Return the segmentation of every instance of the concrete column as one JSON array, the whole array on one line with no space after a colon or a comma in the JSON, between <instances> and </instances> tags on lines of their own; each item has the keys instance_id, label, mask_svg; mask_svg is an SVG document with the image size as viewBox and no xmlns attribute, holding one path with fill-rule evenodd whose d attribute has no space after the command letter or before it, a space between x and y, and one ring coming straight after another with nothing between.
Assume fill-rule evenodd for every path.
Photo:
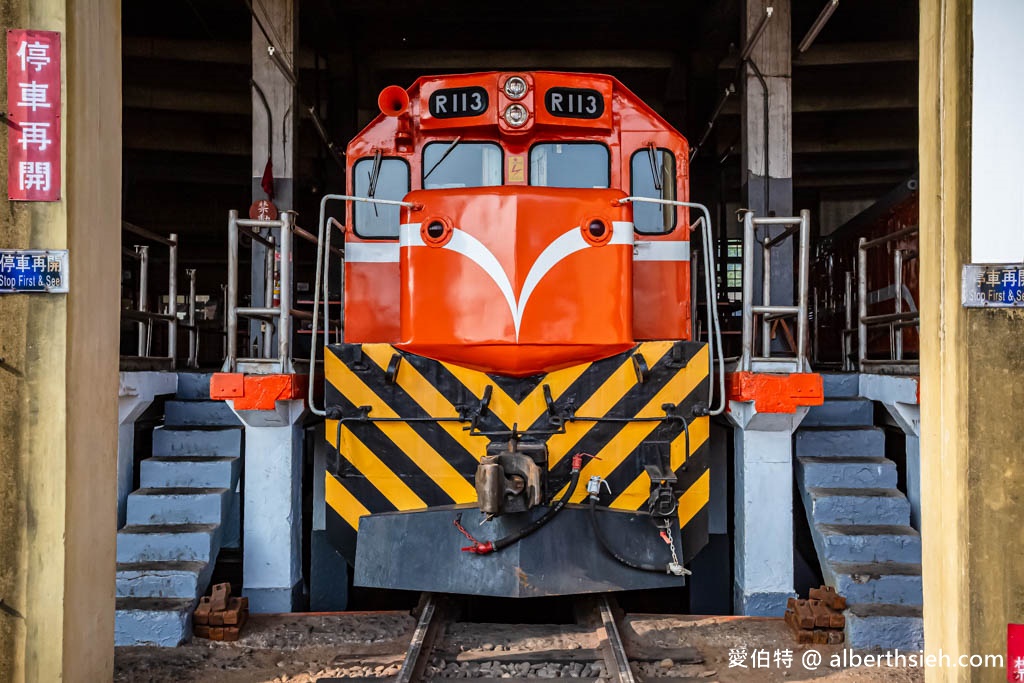
<instances>
[{"instance_id":1,"label":"concrete column","mask_svg":"<svg viewBox=\"0 0 1024 683\"><path fill-rule=\"evenodd\" d=\"M132 491L133 476L135 423L145 412L153 402L157 396L175 393L177 386L177 374L172 372L120 372L118 403L117 497L117 529L124 527L127 497Z\"/></svg>"},{"instance_id":2,"label":"concrete column","mask_svg":"<svg viewBox=\"0 0 1024 683\"><path fill-rule=\"evenodd\" d=\"M235 401L228 401L245 426L243 557L243 595L249 597L251 611L255 613L284 612L297 611L302 591L302 471L304 439L303 420L307 413L305 400L277 400L273 410L240 410L234 408Z\"/></svg>"},{"instance_id":3,"label":"concrete column","mask_svg":"<svg viewBox=\"0 0 1024 683\"><path fill-rule=\"evenodd\" d=\"M766 8L771 7L772 15L756 44L743 71L743 91L741 95L742 156L744 172L743 185L743 205L761 216L770 215L793 216L792 172L791 56L792 52L790 0L745 0L743 7L743 36L750 41L766 12ZM792 238L772 250L771 304L791 305L794 300L794 275L793 270L794 242ZM757 246L755 256L755 294L760 302L762 277L762 251ZM773 235L783 230L780 226L769 229Z\"/></svg>"},{"instance_id":4,"label":"concrete column","mask_svg":"<svg viewBox=\"0 0 1024 683\"><path fill-rule=\"evenodd\" d=\"M972 225L971 184L1012 182L1019 188L1024 182L1024 171L1018 166L1011 167L1014 179L989 178L983 168L972 168L972 136L994 102L972 103L972 85L984 78L1005 85L1013 82L1006 74L1020 64L1022 45L1018 40L1006 44L971 21L981 12L994 11L998 29L1013 30L1000 8L1017 7L1017 3L981 0L922 0L920 28L920 209L921 339L921 392L922 396L921 471L925 646L929 654L959 655L1007 652L1007 622L1021 623L1024 612L1024 566L1019 551L1024 523L1024 473L1020 453L1024 430L1019 408L1024 402L1024 346L1020 343L1024 319L1021 309L964 309L961 304L961 270L971 257L971 234L988 226ZM927 681L1004 680L1006 671L936 667L926 670ZM1010 49L1015 54L972 76L972 54L989 49ZM1005 207L1000 220L1021 221L1020 209Z\"/></svg>"},{"instance_id":5,"label":"concrete column","mask_svg":"<svg viewBox=\"0 0 1024 683\"><path fill-rule=\"evenodd\" d=\"M792 435L807 412L807 407L797 407L794 413L759 413L752 402L731 401L727 414L734 425L735 452L734 573L733 607L736 614L760 616L783 616L788 597L794 597L793 520L793 456Z\"/></svg>"},{"instance_id":6,"label":"concrete column","mask_svg":"<svg viewBox=\"0 0 1024 683\"><path fill-rule=\"evenodd\" d=\"M11 0L0 7L0 21L6 27L62 31L62 200L52 203L0 201L3 218L0 247L69 249L71 289L67 295L0 294L0 632L0 681L110 681L113 674L114 589L119 307L119 266L121 211L121 18L118 3L83 0ZM7 168L7 146L0 148L0 168Z\"/></svg>"},{"instance_id":7,"label":"concrete column","mask_svg":"<svg viewBox=\"0 0 1024 683\"><path fill-rule=\"evenodd\" d=\"M906 494L911 506L911 526L920 532L921 512L920 407L919 400L919 379L915 377L903 377L868 374L861 374L859 381L859 395L883 404L895 424L904 431L906 442L905 450L906 462Z\"/></svg>"},{"instance_id":8,"label":"concrete column","mask_svg":"<svg viewBox=\"0 0 1024 683\"><path fill-rule=\"evenodd\" d=\"M268 54L268 42L262 30L268 33L283 62L292 66L292 71L297 77L296 48L298 41L298 0L263 0L253 4L258 17L252 20L252 79L256 87L252 87L252 197L253 201L268 198L260 185L268 157L272 159L274 179L274 202L280 211L294 209L294 178L298 113L296 89ZM271 305L264 301L265 288L264 267L266 247L253 241L252 248L251 285L254 305ZM250 321L250 333L254 335L261 324L257 321Z\"/></svg>"}]
</instances>

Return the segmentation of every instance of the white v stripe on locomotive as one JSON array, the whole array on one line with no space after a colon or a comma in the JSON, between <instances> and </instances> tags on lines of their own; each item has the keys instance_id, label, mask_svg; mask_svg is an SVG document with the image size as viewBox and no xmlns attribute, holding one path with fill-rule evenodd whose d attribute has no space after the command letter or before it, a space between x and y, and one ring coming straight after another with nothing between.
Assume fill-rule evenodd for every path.
<instances>
[{"instance_id":1,"label":"white v stripe on locomotive","mask_svg":"<svg viewBox=\"0 0 1024 683\"><path fill-rule=\"evenodd\" d=\"M601 248L587 242L582 235L578 225L559 236L546 247L531 266L517 300L512 284L497 258L487 247L472 235L457 228L453 229L451 240L441 248L464 255L479 266L499 288L513 317L516 336L518 340L522 317L530 296L548 272L556 265L570 255L587 248ZM612 237L608 244L634 245L634 230L632 222L614 221L612 225ZM427 247L420 233L421 224L402 224L399 243L403 247Z\"/></svg>"},{"instance_id":2,"label":"white v stripe on locomotive","mask_svg":"<svg viewBox=\"0 0 1024 683\"><path fill-rule=\"evenodd\" d=\"M690 260L690 243L686 241L665 241L639 240L634 243L634 261L663 261L677 262Z\"/></svg>"},{"instance_id":3,"label":"white v stripe on locomotive","mask_svg":"<svg viewBox=\"0 0 1024 683\"><path fill-rule=\"evenodd\" d=\"M352 263L386 263L399 261L399 247L404 246L426 246L419 234L420 224L408 224L409 230L402 230L399 243L389 242L370 243L364 242L354 242L346 244L346 261ZM634 244L634 261L662 261L677 262L690 260L690 242L638 240Z\"/></svg>"}]
</instances>

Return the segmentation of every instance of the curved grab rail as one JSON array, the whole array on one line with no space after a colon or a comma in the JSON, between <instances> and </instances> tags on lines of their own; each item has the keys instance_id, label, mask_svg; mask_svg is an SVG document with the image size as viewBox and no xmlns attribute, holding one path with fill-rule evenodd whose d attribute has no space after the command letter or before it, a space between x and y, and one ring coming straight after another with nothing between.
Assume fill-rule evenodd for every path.
<instances>
[{"instance_id":1,"label":"curved grab rail","mask_svg":"<svg viewBox=\"0 0 1024 683\"><path fill-rule=\"evenodd\" d=\"M713 375L715 367L715 348L717 347L719 362L719 405L715 407L715 383L712 379L709 385L708 410L710 415L719 415L724 412L726 404L725 391L725 377L724 356L721 332L717 308L717 284L715 276L714 250L709 247L713 243L709 208L699 203L634 196L630 196L618 200L619 204L632 203L649 203L699 209L703 214L697 223L703 223L702 229L706 249L705 287L708 300L709 366Z\"/></svg>"}]
</instances>

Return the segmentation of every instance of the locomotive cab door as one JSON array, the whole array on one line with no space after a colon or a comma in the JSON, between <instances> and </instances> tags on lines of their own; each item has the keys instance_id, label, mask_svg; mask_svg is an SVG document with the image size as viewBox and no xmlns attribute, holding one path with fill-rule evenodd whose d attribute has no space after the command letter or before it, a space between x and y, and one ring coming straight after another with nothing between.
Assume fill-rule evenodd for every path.
<instances>
[{"instance_id":1,"label":"locomotive cab door","mask_svg":"<svg viewBox=\"0 0 1024 683\"><path fill-rule=\"evenodd\" d=\"M689 212L686 208L638 202L633 204L635 236L633 271L634 283L634 333L637 340L690 339L692 334L690 307L690 249ZM686 145L678 137L666 133L624 132L621 137L621 165L622 189L630 195L665 200L688 201L688 162Z\"/></svg>"}]
</instances>

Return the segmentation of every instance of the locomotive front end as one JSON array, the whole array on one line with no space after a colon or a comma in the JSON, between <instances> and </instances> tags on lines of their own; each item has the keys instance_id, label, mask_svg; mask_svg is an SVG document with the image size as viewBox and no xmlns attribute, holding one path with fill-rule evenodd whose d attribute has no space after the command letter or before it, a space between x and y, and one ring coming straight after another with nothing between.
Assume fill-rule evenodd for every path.
<instances>
[{"instance_id":1,"label":"locomotive front end","mask_svg":"<svg viewBox=\"0 0 1024 683\"><path fill-rule=\"evenodd\" d=\"M328 457L325 490L328 534L354 569L356 586L519 597L682 586L687 562L706 544L710 477L708 461L708 347L691 339L688 213L680 203L687 194L686 141L610 76L540 73L424 77L408 90L389 88L381 94L382 113L348 148L351 203L346 222L344 293L345 339L325 351ZM650 195L653 205L636 205L636 195Z\"/></svg>"}]
</instances>

